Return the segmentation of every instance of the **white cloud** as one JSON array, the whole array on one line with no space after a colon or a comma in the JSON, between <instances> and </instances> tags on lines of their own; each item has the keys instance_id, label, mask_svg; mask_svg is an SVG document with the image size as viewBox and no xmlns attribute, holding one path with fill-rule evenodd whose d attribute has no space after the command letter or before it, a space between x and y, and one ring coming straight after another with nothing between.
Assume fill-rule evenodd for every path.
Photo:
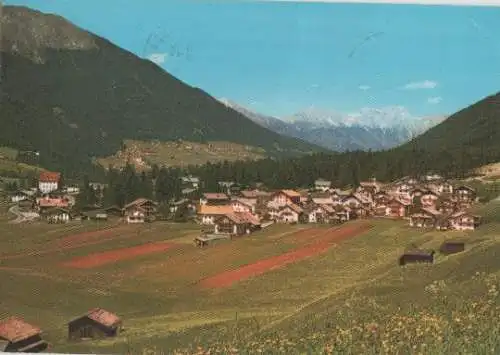
<instances>
[{"instance_id":1,"label":"white cloud","mask_svg":"<svg viewBox=\"0 0 500 355\"><path fill-rule=\"evenodd\" d=\"M427 102L430 104L438 104L443 100L442 97L436 96L438 97L432 97L428 98Z\"/></svg>"},{"instance_id":2,"label":"white cloud","mask_svg":"<svg viewBox=\"0 0 500 355\"><path fill-rule=\"evenodd\" d=\"M428 80L423 80L425 81L415 82L411 82L405 85L403 88L408 90L423 89L433 89L438 86L438 83L434 81Z\"/></svg>"},{"instance_id":3,"label":"white cloud","mask_svg":"<svg viewBox=\"0 0 500 355\"><path fill-rule=\"evenodd\" d=\"M167 59L168 55L167 53L152 53L146 58L148 59L156 64L161 64L165 63L166 59Z\"/></svg>"},{"instance_id":4,"label":"white cloud","mask_svg":"<svg viewBox=\"0 0 500 355\"><path fill-rule=\"evenodd\" d=\"M361 90L366 91L370 89L371 89L371 87L367 85L360 85L358 88Z\"/></svg>"}]
</instances>

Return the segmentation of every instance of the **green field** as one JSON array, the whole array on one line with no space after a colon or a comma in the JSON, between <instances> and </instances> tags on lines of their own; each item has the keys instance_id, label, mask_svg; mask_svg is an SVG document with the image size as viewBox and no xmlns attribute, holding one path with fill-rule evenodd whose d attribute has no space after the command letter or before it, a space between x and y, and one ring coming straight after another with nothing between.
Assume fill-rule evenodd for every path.
<instances>
[{"instance_id":1,"label":"green field","mask_svg":"<svg viewBox=\"0 0 500 355\"><path fill-rule=\"evenodd\" d=\"M307 242L291 234L308 226L273 226L255 234L201 249L195 248L191 241L198 232L197 225L157 223L121 228L113 240L59 251L52 247L61 238L79 231L106 228L92 223L59 226L42 224L20 225L0 224L2 293L1 316L18 315L41 327L56 352L130 353L173 353L173 349L185 349L184 353L196 353L198 346L213 353L319 353L334 346L337 353L409 354L472 353L494 353L500 346L498 275L500 268L500 204L493 202L480 209L489 222L474 232L441 232L410 229L401 221L377 220L369 221L374 227L369 231L341 242L325 253L235 284L229 288L209 290L201 288L198 281L207 276L289 251ZM123 318L126 330L118 338L71 343L66 340L66 322L96 306L115 312ZM61 263L78 256L164 240L177 243L179 247L157 254L152 254L88 269L62 268ZM463 237L470 242L465 253L446 257L438 255L435 265L398 267L397 258L411 244L436 249L445 238ZM37 253L13 258L4 257L29 251Z\"/></svg>"}]
</instances>

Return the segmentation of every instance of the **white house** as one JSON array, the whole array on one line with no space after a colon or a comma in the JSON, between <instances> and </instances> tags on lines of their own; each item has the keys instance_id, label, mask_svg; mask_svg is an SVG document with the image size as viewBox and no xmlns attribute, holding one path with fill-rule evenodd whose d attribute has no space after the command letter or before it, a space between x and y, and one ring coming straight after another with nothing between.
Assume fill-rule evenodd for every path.
<instances>
[{"instance_id":1,"label":"white house","mask_svg":"<svg viewBox=\"0 0 500 355\"><path fill-rule=\"evenodd\" d=\"M324 192L328 191L331 187L331 181L325 180L320 178L315 181L314 186L315 190L323 191Z\"/></svg>"},{"instance_id":2,"label":"white house","mask_svg":"<svg viewBox=\"0 0 500 355\"><path fill-rule=\"evenodd\" d=\"M41 172L39 177L38 188L41 192L45 194L48 193L58 190L61 176L61 174L57 172L52 172L45 171Z\"/></svg>"}]
</instances>

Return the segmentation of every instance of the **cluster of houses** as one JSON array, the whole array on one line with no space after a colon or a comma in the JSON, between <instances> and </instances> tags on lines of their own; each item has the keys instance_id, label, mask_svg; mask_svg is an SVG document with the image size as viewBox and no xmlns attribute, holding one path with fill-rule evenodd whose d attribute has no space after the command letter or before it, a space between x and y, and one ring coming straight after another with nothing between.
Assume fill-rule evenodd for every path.
<instances>
[{"instance_id":1,"label":"cluster of houses","mask_svg":"<svg viewBox=\"0 0 500 355\"><path fill-rule=\"evenodd\" d=\"M42 330L35 326L18 317L11 317L0 321L0 352L10 352L8 353L20 352L39 353L48 349L50 345L42 336ZM118 336L123 329L123 322L117 315L101 308L96 308L72 320L67 324L68 334L68 339L73 341Z\"/></svg>"},{"instance_id":2,"label":"cluster of houses","mask_svg":"<svg viewBox=\"0 0 500 355\"><path fill-rule=\"evenodd\" d=\"M38 181L38 186L30 189L19 190L11 195L11 202L18 206L18 213L26 220L40 219L52 223L66 223L73 219L90 220L106 220L110 217L114 217L119 218L128 223L141 223L155 219L157 210L157 203L149 199L141 198L131 202L122 207L112 206L104 208L97 206L88 206L82 207L77 214L74 210L76 198L80 191L79 187L60 187L61 173L44 171L40 173ZM99 184L94 184L93 188L97 190L103 187Z\"/></svg>"},{"instance_id":3,"label":"cluster of houses","mask_svg":"<svg viewBox=\"0 0 500 355\"><path fill-rule=\"evenodd\" d=\"M174 214L181 206L185 206L189 214L208 231L215 234L244 235L273 223L321 223L336 224L359 218L393 218L406 219L410 226L421 228L435 228L439 230L474 230L480 222L480 218L468 211L477 199L476 190L465 185L456 185L438 176L429 176L419 179L408 177L389 183L382 183L374 179L362 182L357 187L347 190L341 190L333 187L331 182L323 179L318 179L311 188L298 190L286 189L268 191L261 186L253 189L238 189L235 182L219 181L219 192L210 192L196 195L202 184L198 178L190 176L182 177L184 199L172 201L169 206L170 213ZM155 220L158 216L159 204L151 199L139 198L122 207L112 206L106 208L91 206L81 209L77 217L70 212L75 202L75 197L79 192L77 187L63 188L59 186L60 174L47 172L40 173L38 187L28 191L22 191L12 196L12 201L51 223L66 222L73 218L103 220L113 215L128 223L142 223Z\"/></svg>"},{"instance_id":4,"label":"cluster of houses","mask_svg":"<svg viewBox=\"0 0 500 355\"><path fill-rule=\"evenodd\" d=\"M409 177L387 184L374 180L362 182L356 188L344 191L334 188L329 180L318 179L311 190L294 190L286 189L270 192L259 190L243 190L231 195L224 193L205 193L199 203L198 215L200 223L213 226L216 233L222 231L237 234L249 233L255 228L260 228L261 222L290 223L341 223L352 219L373 217L406 219L411 227L434 228L441 230L474 230L480 222L480 218L467 211L477 199L476 192L473 188L463 185L455 185L439 177L433 176L425 179L417 179Z\"/></svg>"}]
</instances>

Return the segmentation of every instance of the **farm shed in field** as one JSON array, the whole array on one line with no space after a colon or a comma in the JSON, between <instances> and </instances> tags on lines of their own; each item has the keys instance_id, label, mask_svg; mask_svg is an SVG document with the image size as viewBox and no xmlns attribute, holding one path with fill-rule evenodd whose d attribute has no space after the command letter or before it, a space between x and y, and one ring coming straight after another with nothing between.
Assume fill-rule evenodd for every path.
<instances>
[{"instance_id":1,"label":"farm shed in field","mask_svg":"<svg viewBox=\"0 0 500 355\"><path fill-rule=\"evenodd\" d=\"M434 254L435 254L434 250L424 250L416 249L414 250L410 250L405 252L399 259L399 266L403 266L410 263L433 263L434 261Z\"/></svg>"},{"instance_id":2,"label":"farm shed in field","mask_svg":"<svg viewBox=\"0 0 500 355\"><path fill-rule=\"evenodd\" d=\"M86 314L69 322L68 325L68 335L69 339L73 340L95 338L99 338L117 336L122 329L122 320L116 315L110 312L100 308L94 308Z\"/></svg>"},{"instance_id":3,"label":"farm shed in field","mask_svg":"<svg viewBox=\"0 0 500 355\"><path fill-rule=\"evenodd\" d=\"M12 317L0 322L0 350L7 352L27 352L36 353L41 352L47 349L48 343L42 339L41 334L42 333L40 329L27 323L23 320L17 317Z\"/></svg>"},{"instance_id":4,"label":"farm shed in field","mask_svg":"<svg viewBox=\"0 0 500 355\"><path fill-rule=\"evenodd\" d=\"M465 249L465 242L461 241L445 241L440 247L440 253L443 254L447 255L457 253L463 252Z\"/></svg>"}]
</instances>

